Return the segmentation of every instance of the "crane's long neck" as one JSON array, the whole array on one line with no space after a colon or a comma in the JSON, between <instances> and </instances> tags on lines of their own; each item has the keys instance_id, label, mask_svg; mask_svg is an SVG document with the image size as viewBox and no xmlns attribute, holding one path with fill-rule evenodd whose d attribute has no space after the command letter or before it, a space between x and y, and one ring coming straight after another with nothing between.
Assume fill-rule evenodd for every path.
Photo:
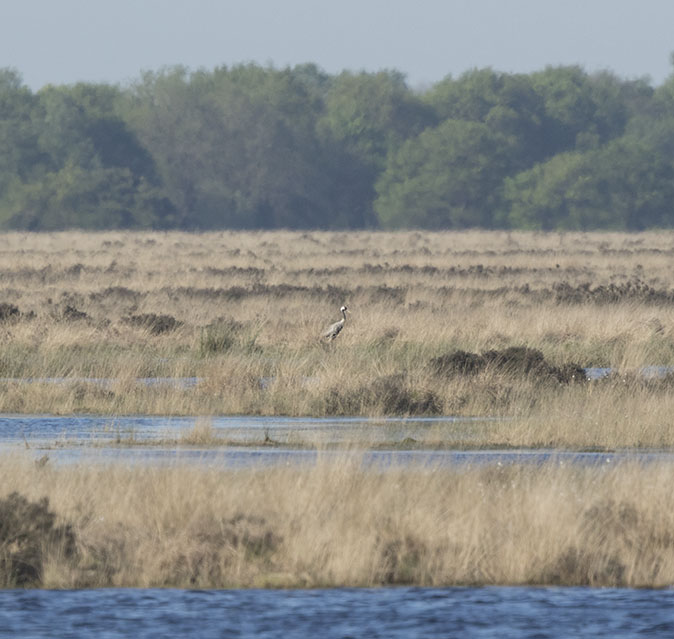
<instances>
[{"instance_id":1,"label":"crane's long neck","mask_svg":"<svg viewBox=\"0 0 674 639\"><path fill-rule=\"evenodd\" d=\"M342 309L341 311L343 316L343 322L347 321L346 320L346 310Z\"/></svg>"}]
</instances>

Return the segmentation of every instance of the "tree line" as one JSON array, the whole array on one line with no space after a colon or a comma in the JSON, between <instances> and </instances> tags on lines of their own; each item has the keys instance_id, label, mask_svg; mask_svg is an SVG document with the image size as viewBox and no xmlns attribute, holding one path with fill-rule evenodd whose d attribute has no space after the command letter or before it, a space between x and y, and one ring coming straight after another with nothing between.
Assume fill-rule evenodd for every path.
<instances>
[{"instance_id":1,"label":"tree line","mask_svg":"<svg viewBox=\"0 0 674 639\"><path fill-rule=\"evenodd\" d=\"M30 90L15 69L0 70L0 228L36 230L130 228L134 229L377 228L461 229L470 227L528 229L639 229L674 226L674 76L657 88L644 79L625 80L609 72L587 73L580 67L551 67L529 74L510 74L482 68L440 81L424 91L413 91L398 71L326 73L313 64L278 69L251 64L194 71L179 66L145 73L127 86L84 83Z\"/></svg>"}]
</instances>

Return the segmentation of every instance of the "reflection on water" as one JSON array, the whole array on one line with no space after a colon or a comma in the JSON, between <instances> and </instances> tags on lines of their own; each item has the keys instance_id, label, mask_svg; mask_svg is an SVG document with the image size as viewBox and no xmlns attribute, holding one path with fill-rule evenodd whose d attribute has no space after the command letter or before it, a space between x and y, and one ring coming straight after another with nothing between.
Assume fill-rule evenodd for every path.
<instances>
[{"instance_id":1,"label":"reflection on water","mask_svg":"<svg viewBox=\"0 0 674 639\"><path fill-rule=\"evenodd\" d=\"M668 366L646 366L636 371L645 379L662 379L674 373L674 367ZM586 368L584 369L587 379L591 381L596 380L600 380L608 377L613 374L620 374L620 371L606 367L597 367L593 368Z\"/></svg>"},{"instance_id":2,"label":"reflection on water","mask_svg":"<svg viewBox=\"0 0 674 639\"><path fill-rule=\"evenodd\" d=\"M110 378L82 377L29 377L27 378L0 378L0 383L11 384L54 384L58 385L65 384L91 384L108 388L114 386L118 381ZM178 388L191 388L196 386L201 380L197 377L154 377L152 378L137 378L136 381L139 385L150 386L168 386Z\"/></svg>"},{"instance_id":3,"label":"reflection on water","mask_svg":"<svg viewBox=\"0 0 674 639\"><path fill-rule=\"evenodd\" d=\"M118 381L110 378L78 377L60 377L8 378L0 378L0 383L11 384L92 384L111 389ZM183 389L194 388L204 380L199 377L149 377L149 378L136 378L137 385L150 387L165 386ZM643 367L635 371L647 378L661 378L674 373L674 366L660 366L652 365ZM608 367L585 367L583 369L588 380L599 380L614 374L618 374L622 371ZM259 384L262 389L267 389L274 381L275 377L260 377ZM304 382L308 384L317 382L320 378L314 377L304 377Z\"/></svg>"},{"instance_id":4,"label":"reflection on water","mask_svg":"<svg viewBox=\"0 0 674 639\"><path fill-rule=\"evenodd\" d=\"M196 591L158 589L55 591L0 591L0 636L5 637L135 638L196 637L205 639L227 637L270 639L359 637L396 639L448 637L533 638L584 637L617 639L647 636L674 637L674 593L670 590L649 590L569 588L488 588L424 588L346 589L275 591L246 590Z\"/></svg>"},{"instance_id":5,"label":"reflection on water","mask_svg":"<svg viewBox=\"0 0 674 639\"><path fill-rule=\"evenodd\" d=\"M193 417L128 416L115 418L96 416L48 416L0 415L0 451L12 452L25 449L37 459L46 453L53 463L96 462L114 462L151 464L194 463L216 467L243 467L258 464L310 464L344 455L344 450L331 445L357 442L366 443L359 454L364 464L384 467L524 463L539 464L553 461L557 463L613 464L627 459L645 463L653 461L674 461L674 453L666 451L623 451L610 453L542 450L497 450L409 449L395 444L422 437L431 430L440 441L468 442L494 420L458 418L390 418L384 419L340 418L218 417L208 419L209 429L227 445L209 446L180 445L181 434L189 433L199 421ZM297 441L310 446L296 446ZM270 446L268 441L279 442Z\"/></svg>"},{"instance_id":6,"label":"reflection on water","mask_svg":"<svg viewBox=\"0 0 674 639\"><path fill-rule=\"evenodd\" d=\"M281 444L311 443L330 444L365 439L370 443L400 441L425 435L434 428L453 441L474 437L481 428L495 420L491 418L462 418L452 417L430 418L304 418L247 416L227 417L211 417L201 420L194 417L128 416L112 417L98 416L0 415L0 443L25 442L32 446L59 443L94 444L104 442L150 443L165 440L179 439L200 423L207 424L214 434L233 443L263 442L270 439Z\"/></svg>"},{"instance_id":7,"label":"reflection on water","mask_svg":"<svg viewBox=\"0 0 674 639\"><path fill-rule=\"evenodd\" d=\"M50 461L60 463L75 463L90 462L99 463L118 462L129 464L171 465L175 463L193 463L203 467L236 468L262 465L315 464L318 460L325 461L343 458L346 453L342 450L316 450L267 447L230 447L215 448L118 447L79 447L48 449L46 453ZM626 460L645 462L661 460L674 460L674 453L594 453L559 451L526 451L494 450L490 451L422 450L365 450L357 453L359 461L364 465L385 468L407 467L430 468L446 465L467 465L486 464L499 465L523 463L539 465L552 462L562 464L614 464ZM36 460L45 454L45 449L32 449ZM0 451L9 449L0 446Z\"/></svg>"}]
</instances>

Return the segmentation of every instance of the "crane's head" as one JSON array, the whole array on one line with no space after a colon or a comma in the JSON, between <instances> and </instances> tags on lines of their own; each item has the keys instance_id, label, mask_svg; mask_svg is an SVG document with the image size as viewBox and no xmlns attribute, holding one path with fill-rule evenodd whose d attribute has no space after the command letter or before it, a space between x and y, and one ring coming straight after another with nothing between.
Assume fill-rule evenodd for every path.
<instances>
[{"instance_id":1,"label":"crane's head","mask_svg":"<svg viewBox=\"0 0 674 639\"><path fill-rule=\"evenodd\" d=\"M344 313L345 312L349 312L346 306L343 306L340 308L340 312Z\"/></svg>"}]
</instances>

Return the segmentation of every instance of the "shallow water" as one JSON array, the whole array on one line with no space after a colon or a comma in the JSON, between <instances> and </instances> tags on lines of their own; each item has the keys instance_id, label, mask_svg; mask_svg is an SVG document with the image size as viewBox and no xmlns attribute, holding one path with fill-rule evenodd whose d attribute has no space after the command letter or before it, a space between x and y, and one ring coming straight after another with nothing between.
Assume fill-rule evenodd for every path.
<instances>
[{"instance_id":1,"label":"shallow water","mask_svg":"<svg viewBox=\"0 0 674 639\"><path fill-rule=\"evenodd\" d=\"M114 418L97 416L52 416L2 415L0 419L0 452L11 453L24 451L38 459L46 454L52 463L111 462L151 464L192 463L216 467L244 467L259 464L312 464L318 461L344 455L344 450L328 448L331 444L365 442L366 446L361 452L363 463L385 467L454 465L463 464L559 463L610 464L631 460L645 463L653 461L674 461L674 453L665 451L623 451L610 453L539 450L461 450L407 449L396 446L408 439L422 438L431 429L446 441L469 441L478 428L487 428L491 420L456 418L390 418L384 419L340 418L230 417L209 418L208 423L215 434L232 444L212 447L184 446L176 445L182 434L190 431L199 420L193 417L127 416ZM319 448L294 447L294 442L315 443ZM279 445L264 445L265 436Z\"/></svg>"},{"instance_id":2,"label":"shallow water","mask_svg":"<svg viewBox=\"0 0 674 639\"><path fill-rule=\"evenodd\" d=\"M314 464L320 461L342 458L350 453L339 450L311 450L263 447L174 448L158 446L154 447L68 447L52 449L37 448L26 451L37 460L47 456L50 463L62 464L83 463L119 463L127 465L150 465L195 464L207 468L241 468L255 466ZM477 451L435 450L365 450L357 452L359 463L384 469L407 468L425 468L432 469L444 466L458 466L528 464L538 465L552 463L561 465L570 464L599 465L607 467L627 461L645 463L660 461L674 462L674 454L667 452L636 452L602 453L537 450L481 450ZM0 445L0 453L24 452L20 448Z\"/></svg>"},{"instance_id":3,"label":"shallow water","mask_svg":"<svg viewBox=\"0 0 674 639\"><path fill-rule=\"evenodd\" d=\"M110 378L78 377L46 377L24 378L11 378L5 377L0 379L0 383L17 384L91 384L108 388L113 387L118 381ZM184 389L194 388L202 382L204 378L194 377L159 377L137 378L136 383L140 386L166 386ZM649 365L637 370L646 379L661 378L674 373L674 367L668 366ZM587 380L594 381L599 380L614 374L620 374L619 370L607 367L583 367ZM274 381L275 377L260 377L259 382L261 389L267 389ZM308 384L318 381L318 377L307 377L303 380Z\"/></svg>"},{"instance_id":4,"label":"shallow water","mask_svg":"<svg viewBox=\"0 0 674 639\"><path fill-rule=\"evenodd\" d=\"M0 443L22 442L37 446L54 443L98 444L106 442L150 443L168 439L178 439L200 423L207 424L215 434L233 442L247 443L262 442L268 437L279 443L292 444L297 442L330 444L350 441L363 436L373 443L384 441L390 442L422 436L434 428L455 440L473 438L480 428L493 422L494 418L433 417L423 418L320 418L243 416L198 418L192 417L138 416L108 417L104 416L0 415Z\"/></svg>"},{"instance_id":5,"label":"shallow water","mask_svg":"<svg viewBox=\"0 0 674 639\"><path fill-rule=\"evenodd\" d=\"M592 637L597 638L674 637L674 592L669 590L638 590L620 589L487 587L434 589L424 588L294 590L242 590L200 591L153 589L82 590L78 591L0 591L0 637L136 638L197 637L205 639L227 637L284 638L339 638L356 637L402 639L431 637L524 638Z\"/></svg>"}]
</instances>

